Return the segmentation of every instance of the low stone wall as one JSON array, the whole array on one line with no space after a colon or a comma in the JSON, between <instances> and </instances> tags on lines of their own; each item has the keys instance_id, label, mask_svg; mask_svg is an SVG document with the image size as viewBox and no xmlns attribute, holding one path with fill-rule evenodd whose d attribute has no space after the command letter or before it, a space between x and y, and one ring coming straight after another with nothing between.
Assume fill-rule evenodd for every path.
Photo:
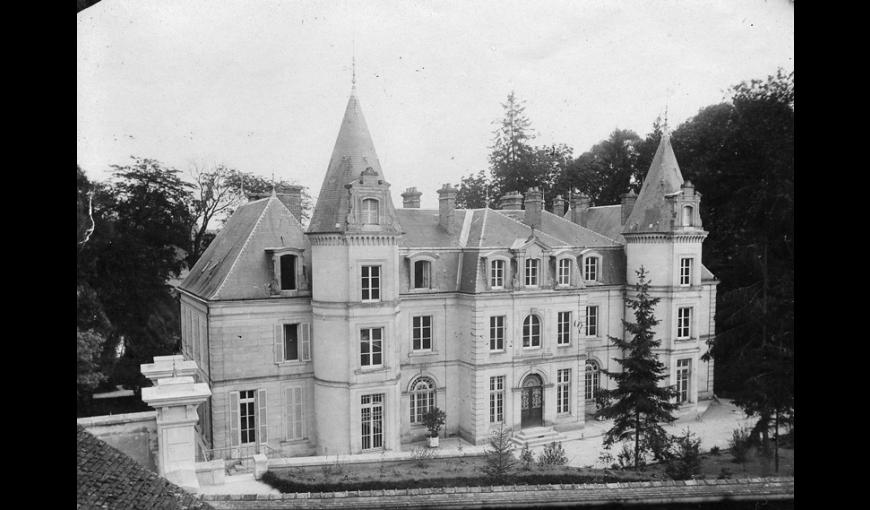
<instances>
[{"instance_id":1,"label":"low stone wall","mask_svg":"<svg viewBox=\"0 0 870 510\"><path fill-rule=\"evenodd\" d=\"M703 480L583 484L434 488L316 493L237 495L205 495L202 499L218 510L321 508L379 509L384 508L493 508L563 506L597 506L617 504L628 505L659 505L732 501L737 502L794 501L794 477L772 477L730 480Z\"/></svg>"},{"instance_id":2,"label":"low stone wall","mask_svg":"<svg viewBox=\"0 0 870 510\"><path fill-rule=\"evenodd\" d=\"M156 411L147 411L143 412L130 413L82 418L77 419L77 423L83 427L91 434L121 451L149 470L157 472L156 462L158 445L156 418Z\"/></svg>"}]
</instances>

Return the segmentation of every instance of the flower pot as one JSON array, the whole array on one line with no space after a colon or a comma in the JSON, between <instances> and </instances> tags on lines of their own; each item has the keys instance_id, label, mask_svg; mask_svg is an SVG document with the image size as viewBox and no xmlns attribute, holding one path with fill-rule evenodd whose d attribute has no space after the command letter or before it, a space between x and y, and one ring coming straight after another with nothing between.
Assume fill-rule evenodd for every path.
<instances>
[{"instance_id":1,"label":"flower pot","mask_svg":"<svg viewBox=\"0 0 870 510\"><path fill-rule=\"evenodd\" d=\"M439 437L435 437L429 436L428 439L428 446L431 448L435 448L439 446Z\"/></svg>"}]
</instances>

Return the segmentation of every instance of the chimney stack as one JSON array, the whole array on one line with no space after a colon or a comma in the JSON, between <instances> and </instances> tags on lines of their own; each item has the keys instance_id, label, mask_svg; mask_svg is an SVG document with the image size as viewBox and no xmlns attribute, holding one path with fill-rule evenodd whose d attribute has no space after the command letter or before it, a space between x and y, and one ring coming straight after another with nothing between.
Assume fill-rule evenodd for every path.
<instances>
[{"instance_id":1,"label":"chimney stack","mask_svg":"<svg viewBox=\"0 0 870 510\"><path fill-rule=\"evenodd\" d=\"M570 206L571 208L571 221L584 227L586 227L587 216L587 212L591 204L591 201L589 197L581 192L577 194L572 194Z\"/></svg>"},{"instance_id":2,"label":"chimney stack","mask_svg":"<svg viewBox=\"0 0 870 510\"><path fill-rule=\"evenodd\" d=\"M290 211L296 219L300 222L302 221L302 190L303 186L297 185L287 185L276 189L276 196ZM248 193L247 197L249 201L254 201L270 197L273 193L271 191L267 192L255 193Z\"/></svg>"},{"instance_id":3,"label":"chimney stack","mask_svg":"<svg viewBox=\"0 0 870 510\"><path fill-rule=\"evenodd\" d=\"M505 210L510 209L518 210L522 209L523 195L517 191L513 191L502 196L499 203L499 209Z\"/></svg>"},{"instance_id":4,"label":"chimney stack","mask_svg":"<svg viewBox=\"0 0 870 510\"><path fill-rule=\"evenodd\" d=\"M553 200L553 213L561 217L565 214L565 201L559 193Z\"/></svg>"},{"instance_id":5,"label":"chimney stack","mask_svg":"<svg viewBox=\"0 0 870 510\"><path fill-rule=\"evenodd\" d=\"M439 195L439 224L450 234L454 233L453 220L455 213L455 204L457 189L453 187L448 183L443 185L441 189L437 190Z\"/></svg>"},{"instance_id":6,"label":"chimney stack","mask_svg":"<svg viewBox=\"0 0 870 510\"><path fill-rule=\"evenodd\" d=\"M636 193L632 189L627 193L621 195L621 224L625 224L631 213L635 204L637 197Z\"/></svg>"},{"instance_id":7,"label":"chimney stack","mask_svg":"<svg viewBox=\"0 0 870 510\"><path fill-rule=\"evenodd\" d=\"M408 187L405 192L401 194L403 201L403 208L420 208L420 198L422 194L421 192L417 191L416 187Z\"/></svg>"},{"instance_id":8,"label":"chimney stack","mask_svg":"<svg viewBox=\"0 0 870 510\"><path fill-rule=\"evenodd\" d=\"M525 199L525 223L533 227L539 227L541 224L541 219L543 204L542 194L538 187L533 187L528 189Z\"/></svg>"}]
</instances>

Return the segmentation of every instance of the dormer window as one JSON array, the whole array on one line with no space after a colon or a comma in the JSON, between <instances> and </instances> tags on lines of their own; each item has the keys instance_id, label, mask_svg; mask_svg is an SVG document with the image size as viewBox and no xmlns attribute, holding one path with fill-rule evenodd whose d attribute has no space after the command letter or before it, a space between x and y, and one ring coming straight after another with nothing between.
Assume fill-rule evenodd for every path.
<instances>
[{"instance_id":1,"label":"dormer window","mask_svg":"<svg viewBox=\"0 0 870 510\"><path fill-rule=\"evenodd\" d=\"M531 259L526 259L525 264L525 286L538 286L540 260L533 258Z\"/></svg>"},{"instance_id":2,"label":"dormer window","mask_svg":"<svg viewBox=\"0 0 870 510\"><path fill-rule=\"evenodd\" d=\"M423 289L430 288L431 284L431 261L416 261L414 264L414 289Z\"/></svg>"},{"instance_id":3,"label":"dormer window","mask_svg":"<svg viewBox=\"0 0 870 510\"><path fill-rule=\"evenodd\" d=\"M693 223L693 207L687 205L682 208L682 226L691 226Z\"/></svg>"},{"instance_id":4,"label":"dormer window","mask_svg":"<svg viewBox=\"0 0 870 510\"><path fill-rule=\"evenodd\" d=\"M377 200L369 198L362 200L361 215L361 224L379 224L379 204Z\"/></svg>"},{"instance_id":5,"label":"dormer window","mask_svg":"<svg viewBox=\"0 0 870 510\"><path fill-rule=\"evenodd\" d=\"M600 274L600 257L594 256L588 256L584 258L584 280L588 282L597 282Z\"/></svg>"},{"instance_id":6,"label":"dormer window","mask_svg":"<svg viewBox=\"0 0 870 510\"><path fill-rule=\"evenodd\" d=\"M297 259L296 255L287 254L285 255L281 255L279 260L280 282L280 290L296 290L296 267Z\"/></svg>"},{"instance_id":7,"label":"dormer window","mask_svg":"<svg viewBox=\"0 0 870 510\"><path fill-rule=\"evenodd\" d=\"M563 258L558 261L557 282L558 285L569 285L571 278L571 260L568 258Z\"/></svg>"},{"instance_id":8,"label":"dormer window","mask_svg":"<svg viewBox=\"0 0 870 510\"><path fill-rule=\"evenodd\" d=\"M491 288L504 288L505 264L505 260L496 259L491 261L490 284Z\"/></svg>"}]
</instances>

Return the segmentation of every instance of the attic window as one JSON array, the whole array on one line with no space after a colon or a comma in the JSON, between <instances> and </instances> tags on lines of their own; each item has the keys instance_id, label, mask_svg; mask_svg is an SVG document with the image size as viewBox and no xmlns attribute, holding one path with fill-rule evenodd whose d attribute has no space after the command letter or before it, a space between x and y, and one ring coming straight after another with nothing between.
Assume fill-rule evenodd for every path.
<instances>
[{"instance_id":1,"label":"attic window","mask_svg":"<svg viewBox=\"0 0 870 510\"><path fill-rule=\"evenodd\" d=\"M281 290L296 290L296 256L287 254L280 257L280 286Z\"/></svg>"},{"instance_id":2,"label":"attic window","mask_svg":"<svg viewBox=\"0 0 870 510\"><path fill-rule=\"evenodd\" d=\"M379 224L379 205L377 200L373 199L365 199L362 201L361 214L361 222L364 224Z\"/></svg>"},{"instance_id":3,"label":"attic window","mask_svg":"<svg viewBox=\"0 0 870 510\"><path fill-rule=\"evenodd\" d=\"M692 223L693 213L693 206L684 206L682 210L682 226L691 226L693 222Z\"/></svg>"},{"instance_id":4,"label":"attic window","mask_svg":"<svg viewBox=\"0 0 870 510\"><path fill-rule=\"evenodd\" d=\"M431 263L428 261L416 261L414 264L414 288L418 289L423 288L430 288L430 283Z\"/></svg>"}]
</instances>

